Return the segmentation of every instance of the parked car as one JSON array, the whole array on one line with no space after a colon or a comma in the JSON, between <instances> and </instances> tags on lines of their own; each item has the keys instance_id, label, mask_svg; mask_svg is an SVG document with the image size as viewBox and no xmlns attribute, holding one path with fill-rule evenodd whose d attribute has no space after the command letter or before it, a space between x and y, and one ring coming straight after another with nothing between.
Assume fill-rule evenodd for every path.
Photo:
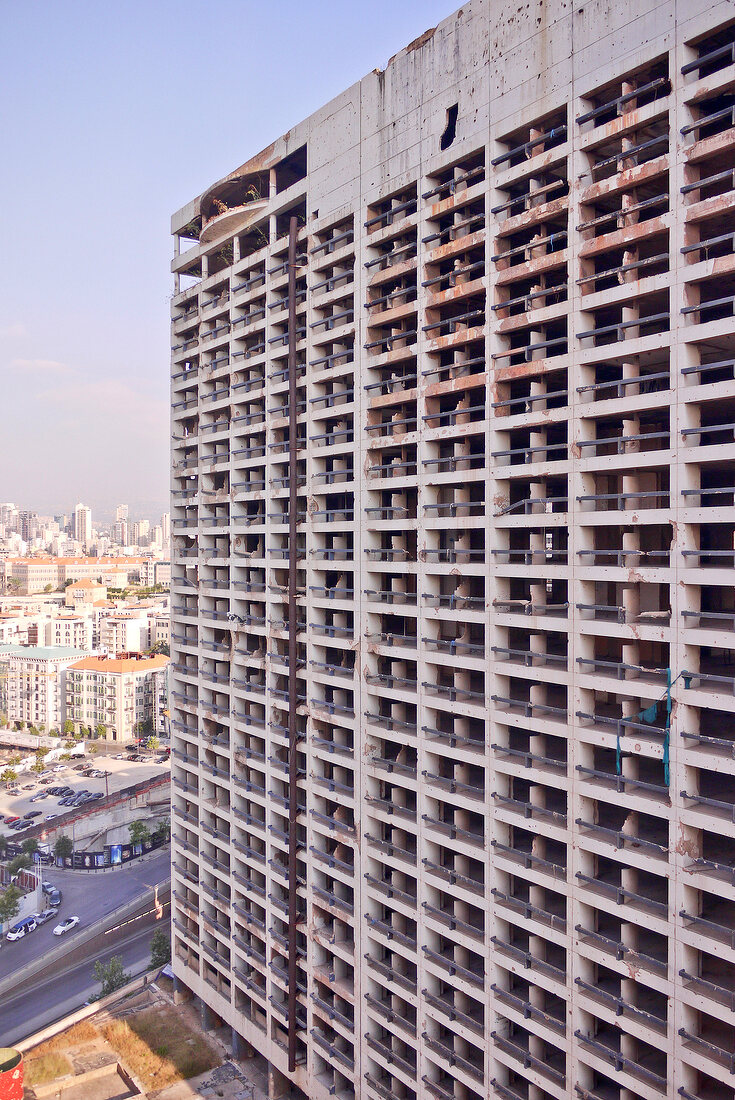
<instances>
[{"instance_id":1,"label":"parked car","mask_svg":"<svg viewBox=\"0 0 735 1100\"><path fill-rule=\"evenodd\" d=\"M10 827L11 828L17 831L21 831L32 826L32 822L24 819L20 819L20 820Z\"/></svg>"},{"instance_id":2,"label":"parked car","mask_svg":"<svg viewBox=\"0 0 735 1100\"><path fill-rule=\"evenodd\" d=\"M56 936L61 936L76 926L80 923L80 918L77 916L69 916L54 928L53 933Z\"/></svg>"},{"instance_id":3,"label":"parked car","mask_svg":"<svg viewBox=\"0 0 735 1100\"><path fill-rule=\"evenodd\" d=\"M20 939L36 929L37 926L34 917L27 917L18 922L10 928L5 939L12 941Z\"/></svg>"},{"instance_id":4,"label":"parked car","mask_svg":"<svg viewBox=\"0 0 735 1100\"><path fill-rule=\"evenodd\" d=\"M4 819L4 824L8 825L12 825L21 819L17 816L18 815L14 816L10 815Z\"/></svg>"},{"instance_id":5,"label":"parked car","mask_svg":"<svg viewBox=\"0 0 735 1100\"><path fill-rule=\"evenodd\" d=\"M41 883L42 892L47 896L53 892L57 889L53 884L45 880L44 879Z\"/></svg>"},{"instance_id":6,"label":"parked car","mask_svg":"<svg viewBox=\"0 0 735 1100\"><path fill-rule=\"evenodd\" d=\"M53 771L57 773L62 772L68 770L66 764L61 764L53 767Z\"/></svg>"},{"instance_id":7,"label":"parked car","mask_svg":"<svg viewBox=\"0 0 735 1100\"><path fill-rule=\"evenodd\" d=\"M49 904L53 907L57 908L61 905L62 895L59 890L55 890L50 894L46 896L48 896Z\"/></svg>"},{"instance_id":8,"label":"parked car","mask_svg":"<svg viewBox=\"0 0 735 1100\"><path fill-rule=\"evenodd\" d=\"M58 915L58 909L52 907L40 913L36 913L32 915L37 927Z\"/></svg>"},{"instance_id":9,"label":"parked car","mask_svg":"<svg viewBox=\"0 0 735 1100\"><path fill-rule=\"evenodd\" d=\"M90 801L95 801L103 798L104 794L101 792L96 792L90 796Z\"/></svg>"},{"instance_id":10,"label":"parked car","mask_svg":"<svg viewBox=\"0 0 735 1100\"><path fill-rule=\"evenodd\" d=\"M42 812L39 810L33 810L35 811L30 811L23 815L24 820L30 820L35 818L40 817Z\"/></svg>"},{"instance_id":11,"label":"parked car","mask_svg":"<svg viewBox=\"0 0 735 1100\"><path fill-rule=\"evenodd\" d=\"M44 821L49 821L58 817L59 815L55 813L50 813L46 815L45 814Z\"/></svg>"}]
</instances>

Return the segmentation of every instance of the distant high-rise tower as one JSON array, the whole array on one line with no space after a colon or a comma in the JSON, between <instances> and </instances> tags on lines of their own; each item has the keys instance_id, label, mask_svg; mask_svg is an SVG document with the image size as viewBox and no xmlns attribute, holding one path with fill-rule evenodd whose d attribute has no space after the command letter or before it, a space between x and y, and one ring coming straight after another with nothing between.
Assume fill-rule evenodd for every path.
<instances>
[{"instance_id":1,"label":"distant high-rise tower","mask_svg":"<svg viewBox=\"0 0 735 1100\"><path fill-rule=\"evenodd\" d=\"M735 5L724 0L530 0L509 9L497 0L467 0L460 10L192 201L175 216L172 384L172 963L175 976L201 999L205 1023L221 1023L272 1065L270 1096L355 1100L735 1100ZM234 121L257 104L229 104ZM274 75L284 57L272 43Z\"/></svg>"},{"instance_id":2,"label":"distant high-rise tower","mask_svg":"<svg viewBox=\"0 0 735 1100\"><path fill-rule=\"evenodd\" d=\"M86 550L90 547L92 539L92 513L89 507L79 503L74 510L74 537Z\"/></svg>"},{"instance_id":3,"label":"distant high-rise tower","mask_svg":"<svg viewBox=\"0 0 735 1100\"><path fill-rule=\"evenodd\" d=\"M127 504L121 504L117 506L115 516L116 521L118 522L127 521L129 514L129 508Z\"/></svg>"},{"instance_id":4,"label":"distant high-rise tower","mask_svg":"<svg viewBox=\"0 0 735 1100\"><path fill-rule=\"evenodd\" d=\"M164 546L170 542L170 513L167 512L162 514L161 519L162 538Z\"/></svg>"}]
</instances>

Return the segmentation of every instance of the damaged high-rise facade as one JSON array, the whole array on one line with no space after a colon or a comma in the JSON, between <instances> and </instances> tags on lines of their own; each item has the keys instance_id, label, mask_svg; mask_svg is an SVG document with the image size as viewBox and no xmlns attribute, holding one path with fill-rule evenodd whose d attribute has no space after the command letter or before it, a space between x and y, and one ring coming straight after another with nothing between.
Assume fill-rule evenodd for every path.
<instances>
[{"instance_id":1,"label":"damaged high-rise facade","mask_svg":"<svg viewBox=\"0 0 735 1100\"><path fill-rule=\"evenodd\" d=\"M734 1100L735 1071L735 8L706 0L503 4L474 0L203 194L174 217L172 513L173 965L177 980L273 1066L272 1093L292 1082L307 1096L396 1100L655 1100Z\"/></svg>"}]
</instances>

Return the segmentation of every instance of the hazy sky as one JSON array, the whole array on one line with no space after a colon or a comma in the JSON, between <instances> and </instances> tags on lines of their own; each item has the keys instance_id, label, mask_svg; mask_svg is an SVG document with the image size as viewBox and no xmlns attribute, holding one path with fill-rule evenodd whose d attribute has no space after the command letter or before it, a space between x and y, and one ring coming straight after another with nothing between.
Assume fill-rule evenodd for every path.
<instances>
[{"instance_id":1,"label":"hazy sky","mask_svg":"<svg viewBox=\"0 0 735 1100\"><path fill-rule=\"evenodd\" d=\"M368 4L337 0L124 0L0 0L0 256L0 499L43 512L68 510L80 499L99 512L123 501L153 515L165 505L168 489L168 411L171 214L207 186L375 67L454 10L453 0L373 0Z\"/></svg>"}]
</instances>

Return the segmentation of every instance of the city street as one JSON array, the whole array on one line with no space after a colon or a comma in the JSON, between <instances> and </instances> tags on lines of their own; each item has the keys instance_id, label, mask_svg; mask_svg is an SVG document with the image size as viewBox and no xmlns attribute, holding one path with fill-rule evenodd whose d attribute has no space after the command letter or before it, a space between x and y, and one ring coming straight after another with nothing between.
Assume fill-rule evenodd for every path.
<instances>
[{"instance_id":1,"label":"city street","mask_svg":"<svg viewBox=\"0 0 735 1100\"><path fill-rule=\"evenodd\" d=\"M168 882L170 878L170 848L165 848L119 869L96 872L84 872L41 867L41 877L59 888L62 893L62 901L57 918L53 918L19 941L2 940L0 952L0 981L65 941L62 937L54 937L53 929L60 920L75 914L81 918L79 929L70 934L70 938L155 885Z\"/></svg>"},{"instance_id":2,"label":"city street","mask_svg":"<svg viewBox=\"0 0 735 1100\"><path fill-rule=\"evenodd\" d=\"M150 941L157 924L154 915L134 923L131 928L109 936L110 943L100 950L91 952L82 963L77 962L65 971L46 976L38 976L21 990L4 996L0 1008L0 1045L11 1045L81 1007L90 995L99 992L100 987L93 977L94 962L98 959L108 962L113 955L121 955L125 969L133 976L145 970L150 960ZM165 919L157 925L168 930L170 910L167 903L165 910Z\"/></svg>"}]
</instances>

